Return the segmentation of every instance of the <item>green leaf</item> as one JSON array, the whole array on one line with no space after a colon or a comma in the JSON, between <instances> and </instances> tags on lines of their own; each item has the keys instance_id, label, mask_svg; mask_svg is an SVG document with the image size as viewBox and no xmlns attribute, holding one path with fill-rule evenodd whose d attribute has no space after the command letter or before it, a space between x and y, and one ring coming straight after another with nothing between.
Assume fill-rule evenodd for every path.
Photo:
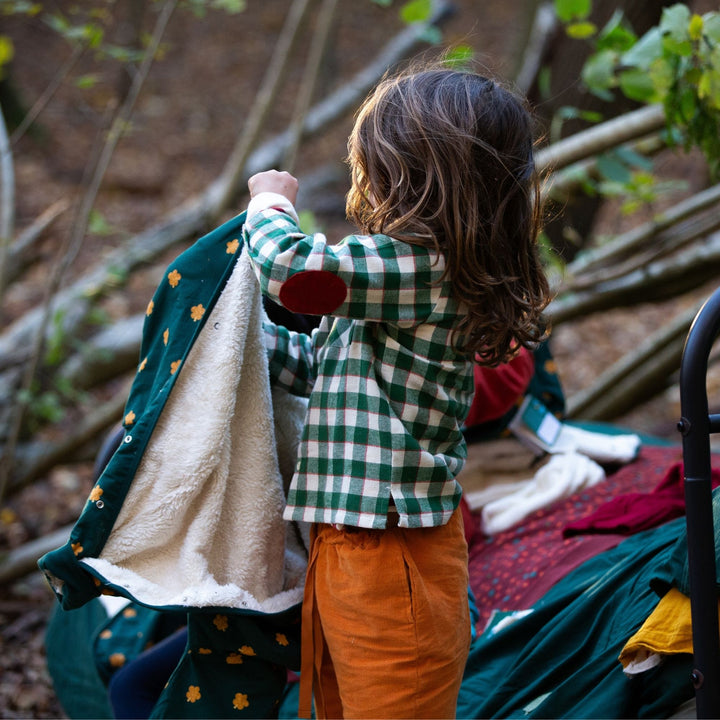
<instances>
[{"instance_id":1,"label":"green leaf","mask_svg":"<svg viewBox=\"0 0 720 720\"><path fill-rule=\"evenodd\" d=\"M660 58L651 64L647 71L653 83L660 98L664 98L674 85L675 81L675 74L672 66L670 62L664 58Z\"/></svg>"},{"instance_id":2,"label":"green leaf","mask_svg":"<svg viewBox=\"0 0 720 720\"><path fill-rule=\"evenodd\" d=\"M628 166L624 163L613 153L606 153L598 157L596 166L599 173L610 182L615 183L626 184L630 182L632 178L632 174Z\"/></svg>"},{"instance_id":3,"label":"green leaf","mask_svg":"<svg viewBox=\"0 0 720 720\"><path fill-rule=\"evenodd\" d=\"M583 20L587 18L591 10L591 0L554 0L555 10L558 17L562 22L567 23L572 21Z\"/></svg>"},{"instance_id":4,"label":"green leaf","mask_svg":"<svg viewBox=\"0 0 720 720\"><path fill-rule=\"evenodd\" d=\"M90 214L88 226L88 232L95 235L111 235L114 231L112 227L107 221L101 213L96 210L92 210Z\"/></svg>"},{"instance_id":5,"label":"green leaf","mask_svg":"<svg viewBox=\"0 0 720 720\"><path fill-rule=\"evenodd\" d=\"M635 33L628 27L624 21L624 17L621 11L617 10L599 34L596 45L596 50L611 49L620 52L625 52L634 46L638 39Z\"/></svg>"},{"instance_id":6,"label":"green leaf","mask_svg":"<svg viewBox=\"0 0 720 720\"><path fill-rule=\"evenodd\" d=\"M14 46L11 38L5 35L0 35L0 71L2 66L10 62L14 56Z\"/></svg>"},{"instance_id":7,"label":"green leaf","mask_svg":"<svg viewBox=\"0 0 720 720\"><path fill-rule=\"evenodd\" d=\"M634 69L624 71L619 74L619 82L620 88L625 96L631 99L646 103L656 102L660 99L651 76L646 72L641 70Z\"/></svg>"},{"instance_id":8,"label":"green leaf","mask_svg":"<svg viewBox=\"0 0 720 720\"><path fill-rule=\"evenodd\" d=\"M472 60L474 56L474 51L472 47L467 45L457 45L448 50L443 59L444 63L452 67L461 68L469 64Z\"/></svg>"},{"instance_id":9,"label":"green leaf","mask_svg":"<svg viewBox=\"0 0 720 720\"><path fill-rule=\"evenodd\" d=\"M693 46L689 39L683 40L679 40L671 35L664 35L662 42L664 52L673 55L677 55L683 57L690 57L693 52Z\"/></svg>"},{"instance_id":10,"label":"green leaf","mask_svg":"<svg viewBox=\"0 0 720 720\"><path fill-rule=\"evenodd\" d=\"M614 73L618 57L616 52L610 50L604 50L589 57L581 72L582 81L594 92L606 90L616 85Z\"/></svg>"},{"instance_id":11,"label":"green leaf","mask_svg":"<svg viewBox=\"0 0 720 720\"><path fill-rule=\"evenodd\" d=\"M305 234L310 235L322 231L319 225L315 214L310 210L303 210L298 213L299 225Z\"/></svg>"},{"instance_id":12,"label":"green leaf","mask_svg":"<svg viewBox=\"0 0 720 720\"><path fill-rule=\"evenodd\" d=\"M432 4L431 0L410 0L400 8L400 17L404 22L409 24L423 22L427 21L431 17L432 9Z\"/></svg>"},{"instance_id":13,"label":"green leaf","mask_svg":"<svg viewBox=\"0 0 720 720\"><path fill-rule=\"evenodd\" d=\"M710 71L706 71L701 74L697 87L698 97L703 100L708 100L710 105L716 109L720 108L720 77L717 73Z\"/></svg>"},{"instance_id":14,"label":"green leaf","mask_svg":"<svg viewBox=\"0 0 720 720\"><path fill-rule=\"evenodd\" d=\"M654 61L663 56L663 41L662 34L658 28L654 27L646 33L629 49L623 54L621 60L623 65L636 67L644 70L648 70Z\"/></svg>"},{"instance_id":15,"label":"green leaf","mask_svg":"<svg viewBox=\"0 0 720 720\"><path fill-rule=\"evenodd\" d=\"M585 39L594 36L597 31L596 25L590 22L585 21L581 22L577 22L566 25L566 34L570 37L576 39Z\"/></svg>"},{"instance_id":16,"label":"green leaf","mask_svg":"<svg viewBox=\"0 0 720 720\"><path fill-rule=\"evenodd\" d=\"M706 13L703 18L704 35L710 40L720 44L720 13L712 12L714 13Z\"/></svg>"},{"instance_id":17,"label":"green leaf","mask_svg":"<svg viewBox=\"0 0 720 720\"><path fill-rule=\"evenodd\" d=\"M97 74L85 74L87 75L80 76L75 82L76 87L83 89L88 89L95 86L98 82L101 77Z\"/></svg>"},{"instance_id":18,"label":"green leaf","mask_svg":"<svg viewBox=\"0 0 720 720\"><path fill-rule=\"evenodd\" d=\"M688 29L691 17L691 13L689 9L685 4L679 3L672 6L664 8L662 14L659 26L661 31L668 34L676 43L681 43L689 39Z\"/></svg>"},{"instance_id":19,"label":"green leaf","mask_svg":"<svg viewBox=\"0 0 720 720\"><path fill-rule=\"evenodd\" d=\"M700 15L694 14L691 19L688 25L688 33L691 40L696 41L700 40L702 36L704 23L703 19Z\"/></svg>"},{"instance_id":20,"label":"green leaf","mask_svg":"<svg viewBox=\"0 0 720 720\"><path fill-rule=\"evenodd\" d=\"M237 14L245 10L246 4L245 0L213 0L212 6L217 9L223 10L229 14Z\"/></svg>"},{"instance_id":21,"label":"green leaf","mask_svg":"<svg viewBox=\"0 0 720 720\"><path fill-rule=\"evenodd\" d=\"M641 154L627 146L619 146L614 151L615 155L626 164L631 167L638 168L649 173L653 172L654 166L653 161L649 158Z\"/></svg>"}]
</instances>

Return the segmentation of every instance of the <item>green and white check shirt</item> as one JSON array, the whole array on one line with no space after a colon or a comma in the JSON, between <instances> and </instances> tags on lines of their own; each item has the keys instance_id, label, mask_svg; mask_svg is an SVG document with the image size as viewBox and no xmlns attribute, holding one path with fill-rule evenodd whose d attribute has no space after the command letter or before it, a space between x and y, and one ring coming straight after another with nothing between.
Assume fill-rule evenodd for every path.
<instances>
[{"instance_id":1,"label":"green and white check shirt","mask_svg":"<svg viewBox=\"0 0 720 720\"><path fill-rule=\"evenodd\" d=\"M446 524L459 502L462 490L456 480L467 453L461 429L473 395L472 362L452 348L451 336L461 314L447 279L440 281L445 260L431 249L407 244L383 235L345 237L338 245L329 245L322 234L306 235L300 231L293 206L282 196L262 192L251 201L243 234L264 294L293 311L324 315L319 327L307 336L267 322L265 328L272 381L294 394L309 397L308 411L285 513L285 519L384 529L391 503L397 508L400 527L428 527Z\"/></svg>"}]
</instances>

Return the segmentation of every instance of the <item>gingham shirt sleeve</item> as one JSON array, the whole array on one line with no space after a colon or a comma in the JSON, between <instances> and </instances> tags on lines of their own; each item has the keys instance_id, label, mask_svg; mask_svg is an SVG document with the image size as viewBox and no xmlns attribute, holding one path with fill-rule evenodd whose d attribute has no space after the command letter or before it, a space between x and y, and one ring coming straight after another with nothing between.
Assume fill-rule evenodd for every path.
<instances>
[{"instance_id":1,"label":"gingham shirt sleeve","mask_svg":"<svg viewBox=\"0 0 720 720\"><path fill-rule=\"evenodd\" d=\"M295 332L266 320L263 324L270 371L271 382L293 394L309 398L316 378L316 354L313 338L317 338L319 331L315 329L312 336L306 334Z\"/></svg>"},{"instance_id":2,"label":"gingham shirt sleeve","mask_svg":"<svg viewBox=\"0 0 720 720\"><path fill-rule=\"evenodd\" d=\"M383 235L364 236L351 234L336 245L330 245L323 234L306 235L299 228L294 210L286 199L270 193L262 193L251 200L244 230L244 237L264 294L294 312L387 322L410 326L425 320L434 308L433 287L444 269L443 259L427 249L408 245Z\"/></svg>"}]
</instances>

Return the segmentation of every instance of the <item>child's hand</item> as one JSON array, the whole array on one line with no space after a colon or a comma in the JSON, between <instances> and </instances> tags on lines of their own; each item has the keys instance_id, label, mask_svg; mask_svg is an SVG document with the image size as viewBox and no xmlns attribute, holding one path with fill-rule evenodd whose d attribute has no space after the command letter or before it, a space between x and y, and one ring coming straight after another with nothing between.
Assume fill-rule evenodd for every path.
<instances>
[{"instance_id":1,"label":"child's hand","mask_svg":"<svg viewBox=\"0 0 720 720\"><path fill-rule=\"evenodd\" d=\"M248 187L250 192L251 198L262 192L273 192L284 196L294 205L296 200L298 188L298 183L297 179L287 172L283 171L270 170L258 173L252 176L248 181Z\"/></svg>"}]
</instances>

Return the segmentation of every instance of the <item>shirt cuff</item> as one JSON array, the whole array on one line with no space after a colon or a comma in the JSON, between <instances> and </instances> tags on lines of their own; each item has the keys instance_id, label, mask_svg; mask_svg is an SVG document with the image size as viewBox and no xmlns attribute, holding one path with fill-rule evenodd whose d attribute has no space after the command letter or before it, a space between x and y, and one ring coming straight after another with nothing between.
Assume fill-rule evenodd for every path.
<instances>
[{"instance_id":1,"label":"shirt cuff","mask_svg":"<svg viewBox=\"0 0 720 720\"><path fill-rule=\"evenodd\" d=\"M297 213L292 203L284 196L278 193L270 192L261 192L250 200L247 210L246 221L249 221L255 215L264 210L270 209L274 209L287 214L294 219L295 223L299 222Z\"/></svg>"}]
</instances>

